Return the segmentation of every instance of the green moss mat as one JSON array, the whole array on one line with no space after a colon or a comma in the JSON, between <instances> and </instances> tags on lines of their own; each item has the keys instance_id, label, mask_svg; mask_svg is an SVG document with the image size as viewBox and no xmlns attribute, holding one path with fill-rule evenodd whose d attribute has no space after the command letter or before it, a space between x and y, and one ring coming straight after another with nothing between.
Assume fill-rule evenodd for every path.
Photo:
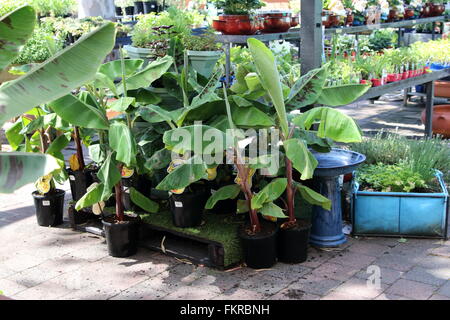
<instances>
[{"instance_id":1,"label":"green moss mat","mask_svg":"<svg viewBox=\"0 0 450 320\"><path fill-rule=\"evenodd\" d=\"M140 214L143 222L160 227L166 228L183 234L190 235L221 243L224 249L224 266L226 267L241 262L243 257L241 246L237 233L238 228L243 222L243 217L229 214L221 215L209 213L203 214L204 220L204 224L196 228L180 228L173 226L171 214L168 212L160 212L155 214Z\"/></svg>"}]
</instances>

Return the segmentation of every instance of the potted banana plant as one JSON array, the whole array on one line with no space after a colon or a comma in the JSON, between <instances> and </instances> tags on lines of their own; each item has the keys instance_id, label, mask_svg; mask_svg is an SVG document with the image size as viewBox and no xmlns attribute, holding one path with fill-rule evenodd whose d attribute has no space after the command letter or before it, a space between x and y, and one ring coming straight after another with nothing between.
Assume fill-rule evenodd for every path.
<instances>
[{"instance_id":1,"label":"potted banana plant","mask_svg":"<svg viewBox=\"0 0 450 320\"><path fill-rule=\"evenodd\" d=\"M0 104L1 108L0 121L1 126L9 119L19 116L37 106L43 105L51 101L67 94L95 76L95 72L104 58L112 49L114 45L114 24L107 23L94 30L73 45L64 49L30 71L12 81L3 83L0 89ZM50 145L46 153L31 154L18 149L13 152L0 152L1 168L3 173L0 179L0 193L10 193L26 184L60 170L61 166L57 159L49 154ZM30 6L26 5L20 7L0 18L0 42L9 44L2 49L2 59L0 59L0 70L7 70L10 63L20 54L20 49L32 35L36 22L36 11ZM61 69L61 65L78 67Z\"/></svg>"},{"instance_id":2,"label":"potted banana plant","mask_svg":"<svg viewBox=\"0 0 450 320\"><path fill-rule=\"evenodd\" d=\"M91 206L98 206L102 212L105 233L109 254L116 257L125 257L136 253L140 219L139 216L125 214L126 197L124 197L124 174L129 177L139 170L142 157L142 152L136 141L133 118L135 112L139 105L138 98L130 96L133 91L149 85L167 71L174 60L169 56L156 60L142 69L143 60L125 60L122 55L121 59L104 64L100 67L95 79L85 85L87 89L87 95L76 96L68 95L50 103L54 111L64 119L76 125L97 129L100 140L91 149L95 155L95 159L101 164L97 174L98 181L90 186L87 193L75 204L76 211ZM157 212L158 204L149 199L147 195L140 191L133 185L129 185L126 190L132 203L147 212ZM109 216L103 213L105 203L115 194L115 214ZM110 108L123 114L123 117L108 119L106 113ZM122 78L116 86L113 81L118 78ZM110 94L116 99L107 99ZM150 190L150 185L145 185L146 189Z\"/></svg>"},{"instance_id":3,"label":"potted banana plant","mask_svg":"<svg viewBox=\"0 0 450 320\"><path fill-rule=\"evenodd\" d=\"M303 199L311 204L321 206L326 210L330 210L331 201L295 179L293 175L294 169L300 173L300 180L306 180L312 178L318 163L308 147L309 145L321 152L327 152L331 148L330 139L342 142L360 141L361 137L359 128L352 119L336 110L331 108L321 107L312 109L295 117L288 116L288 111L297 110L302 107L314 104L321 104L333 106L344 105L352 102L371 87L366 85L350 85L334 87L324 87L327 76L327 66L312 71L298 79L285 98L282 84L273 54L261 41L254 39L249 39L247 43L255 65L258 79L263 89L267 91L268 95L274 109L285 157L285 173L286 185L285 200L288 219L281 224L278 239L278 260L285 262L298 263L306 260L310 225L307 221L297 220L295 213L294 194L298 192ZM312 123L319 123L318 131L311 131Z\"/></svg>"}]
</instances>

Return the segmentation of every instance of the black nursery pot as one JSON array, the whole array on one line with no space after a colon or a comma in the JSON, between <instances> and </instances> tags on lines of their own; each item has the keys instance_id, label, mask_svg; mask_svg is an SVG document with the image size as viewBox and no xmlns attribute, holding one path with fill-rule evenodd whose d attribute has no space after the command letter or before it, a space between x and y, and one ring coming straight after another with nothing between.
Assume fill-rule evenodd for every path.
<instances>
[{"instance_id":1,"label":"black nursery pot","mask_svg":"<svg viewBox=\"0 0 450 320\"><path fill-rule=\"evenodd\" d=\"M200 226L202 221L203 214L204 208L208 198L208 193L204 190L199 190L195 192L190 192L186 191L181 194L172 194L169 199L170 206L172 214L172 218L174 226L182 228L195 227Z\"/></svg>"},{"instance_id":2,"label":"black nursery pot","mask_svg":"<svg viewBox=\"0 0 450 320\"><path fill-rule=\"evenodd\" d=\"M68 213L70 224L73 229L75 229L77 225L83 224L91 220L98 220L99 218L98 216L90 212L83 210L81 210L77 211L74 206L75 205L70 205L68 209Z\"/></svg>"},{"instance_id":3,"label":"black nursery pot","mask_svg":"<svg viewBox=\"0 0 450 320\"><path fill-rule=\"evenodd\" d=\"M134 174L129 178L122 178L122 184L124 191L122 194L122 200L124 205L124 209L128 211L129 210L134 210L138 207L131 201L129 188L132 187L147 197L150 197L151 191L151 181L144 176L135 174Z\"/></svg>"},{"instance_id":4,"label":"black nursery pot","mask_svg":"<svg viewBox=\"0 0 450 320\"><path fill-rule=\"evenodd\" d=\"M56 189L50 193L41 196L37 190L32 193L34 200L36 210L36 214L38 225L43 226L51 227L59 225L63 223L63 217L64 201L65 191L60 189Z\"/></svg>"},{"instance_id":5,"label":"black nursery pot","mask_svg":"<svg viewBox=\"0 0 450 320\"><path fill-rule=\"evenodd\" d=\"M125 7L125 14L128 15L133 15L134 13L134 7L132 6L128 6L130 7Z\"/></svg>"},{"instance_id":6,"label":"black nursery pot","mask_svg":"<svg viewBox=\"0 0 450 320\"><path fill-rule=\"evenodd\" d=\"M105 234L108 250L109 255L115 257L127 257L132 255L136 253L138 244L139 235L140 219L138 218L131 218L125 217L127 220L117 224L114 220L114 216L110 216L102 220Z\"/></svg>"},{"instance_id":7,"label":"black nursery pot","mask_svg":"<svg viewBox=\"0 0 450 320\"><path fill-rule=\"evenodd\" d=\"M144 13L147 14L153 12L157 12L158 10L158 6L157 1L147 1L143 2L144 9Z\"/></svg>"},{"instance_id":8,"label":"black nursery pot","mask_svg":"<svg viewBox=\"0 0 450 320\"><path fill-rule=\"evenodd\" d=\"M134 4L134 10L135 14L140 14L144 13L144 6L142 1L135 1Z\"/></svg>"},{"instance_id":9,"label":"black nursery pot","mask_svg":"<svg viewBox=\"0 0 450 320\"><path fill-rule=\"evenodd\" d=\"M239 229L238 235L241 240L245 262L248 267L256 269L271 268L277 261L277 239L278 227L276 224L266 221L260 221L261 225L261 232L255 235L250 235L245 231L249 226L244 226Z\"/></svg>"},{"instance_id":10,"label":"black nursery pot","mask_svg":"<svg viewBox=\"0 0 450 320\"><path fill-rule=\"evenodd\" d=\"M303 262L307 260L307 252L309 240L311 225L309 222L298 220L298 225L292 228L285 229L281 228L278 233L277 245L277 249L278 261L286 263L299 263Z\"/></svg>"},{"instance_id":11,"label":"black nursery pot","mask_svg":"<svg viewBox=\"0 0 450 320\"><path fill-rule=\"evenodd\" d=\"M72 198L75 201L77 201L86 194L88 187L93 183L92 170L86 169L82 171L82 170L73 171L71 168L66 169L69 176L70 188L71 188Z\"/></svg>"},{"instance_id":12,"label":"black nursery pot","mask_svg":"<svg viewBox=\"0 0 450 320\"><path fill-rule=\"evenodd\" d=\"M122 16L123 12L122 13L122 9L121 7L117 7L116 5L115 10L116 16Z\"/></svg>"}]
</instances>

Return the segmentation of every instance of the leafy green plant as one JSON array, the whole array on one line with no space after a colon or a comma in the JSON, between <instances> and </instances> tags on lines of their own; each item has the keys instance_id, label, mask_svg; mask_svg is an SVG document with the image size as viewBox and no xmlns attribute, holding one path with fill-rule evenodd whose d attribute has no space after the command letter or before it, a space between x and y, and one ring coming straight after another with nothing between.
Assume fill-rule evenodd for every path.
<instances>
[{"instance_id":1,"label":"leafy green plant","mask_svg":"<svg viewBox=\"0 0 450 320\"><path fill-rule=\"evenodd\" d=\"M401 161L407 162L413 172L419 173L428 184L434 179L434 169L440 170L447 181L450 177L450 151L446 141L438 137L429 139L409 139L394 133L381 132L371 138L364 138L362 142L357 144L352 144L349 148L366 155L366 164L375 164L379 163L388 164L397 164Z\"/></svg>"},{"instance_id":2,"label":"leafy green plant","mask_svg":"<svg viewBox=\"0 0 450 320\"><path fill-rule=\"evenodd\" d=\"M375 191L388 192L419 192L429 188L421 174L411 169L407 162L401 161L397 164L390 165L381 163L372 165L365 165L360 168L357 173L357 181L361 183L363 188Z\"/></svg>"},{"instance_id":3,"label":"leafy green plant","mask_svg":"<svg viewBox=\"0 0 450 320\"><path fill-rule=\"evenodd\" d=\"M10 119L18 116L37 106L41 105L65 95L93 77L97 68L106 55L111 51L114 45L114 27L113 23L107 23L84 37L82 40L63 50L22 76L12 81L4 83L0 86L0 125ZM0 192L9 193L20 187L60 168L55 158L49 155L35 154L31 155L23 152L0 152L1 161ZM0 42L7 44L3 46L0 58L0 70L8 69L11 62L17 57L21 48L32 35L36 21L36 12L31 6L23 6L0 18Z\"/></svg>"},{"instance_id":4,"label":"leafy green plant","mask_svg":"<svg viewBox=\"0 0 450 320\"><path fill-rule=\"evenodd\" d=\"M370 49L375 51L379 51L384 49L393 47L397 37L397 34L390 29L386 29L382 30L375 30L369 37L369 47Z\"/></svg>"},{"instance_id":5,"label":"leafy green plant","mask_svg":"<svg viewBox=\"0 0 450 320\"><path fill-rule=\"evenodd\" d=\"M193 35L191 34L183 35L182 40L183 45L185 49L189 50L198 51L216 51L220 49L221 45L215 41L215 37L213 29L208 29L205 33L199 36Z\"/></svg>"},{"instance_id":6,"label":"leafy green plant","mask_svg":"<svg viewBox=\"0 0 450 320\"><path fill-rule=\"evenodd\" d=\"M215 0L211 2L213 2L218 9L223 9L224 14L231 15L245 15L249 14L254 10L262 8L265 4L259 0Z\"/></svg>"}]
</instances>

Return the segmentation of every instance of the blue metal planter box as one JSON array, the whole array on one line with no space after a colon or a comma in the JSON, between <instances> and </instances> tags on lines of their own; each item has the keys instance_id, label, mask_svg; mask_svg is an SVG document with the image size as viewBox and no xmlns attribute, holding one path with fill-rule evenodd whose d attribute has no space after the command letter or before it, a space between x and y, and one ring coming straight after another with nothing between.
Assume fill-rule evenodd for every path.
<instances>
[{"instance_id":1,"label":"blue metal planter box","mask_svg":"<svg viewBox=\"0 0 450 320\"><path fill-rule=\"evenodd\" d=\"M382 192L360 191L358 182L354 181L352 191L352 209L353 235L388 236L429 237L434 238L447 238L448 218L448 193L440 171L435 174L439 181L442 193L410 193Z\"/></svg>"}]
</instances>

